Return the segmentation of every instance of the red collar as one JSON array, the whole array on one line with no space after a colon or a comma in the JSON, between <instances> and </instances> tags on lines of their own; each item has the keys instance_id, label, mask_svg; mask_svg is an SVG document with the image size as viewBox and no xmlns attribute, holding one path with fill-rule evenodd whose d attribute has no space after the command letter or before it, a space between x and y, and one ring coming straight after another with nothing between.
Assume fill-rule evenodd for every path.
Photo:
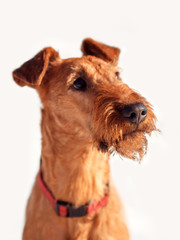
<instances>
[{"instance_id":1,"label":"red collar","mask_svg":"<svg viewBox=\"0 0 180 240\"><path fill-rule=\"evenodd\" d=\"M40 169L38 176L38 182L41 189L43 193L48 200L49 202L55 210L58 216L67 217L81 217L86 216L96 211L107 204L108 202L109 194L106 194L99 202L93 203L92 204L88 203L77 208L74 208L72 204L72 203L60 201L61 200L56 200L51 192L48 188L43 179L43 176L41 171Z\"/></svg>"}]
</instances>

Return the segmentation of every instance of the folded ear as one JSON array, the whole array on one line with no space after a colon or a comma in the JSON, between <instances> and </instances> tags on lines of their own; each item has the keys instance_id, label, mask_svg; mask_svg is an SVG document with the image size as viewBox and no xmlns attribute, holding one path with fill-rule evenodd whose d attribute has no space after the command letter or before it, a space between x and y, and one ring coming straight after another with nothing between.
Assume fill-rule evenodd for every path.
<instances>
[{"instance_id":1,"label":"folded ear","mask_svg":"<svg viewBox=\"0 0 180 240\"><path fill-rule=\"evenodd\" d=\"M118 62L120 51L121 50L115 47L109 46L102 43L96 41L90 38L86 38L88 39L84 39L81 46L81 49L83 53L83 55L90 55L95 56L104 60L104 61L112 63L113 65L117 65L118 63Z\"/></svg>"},{"instance_id":2,"label":"folded ear","mask_svg":"<svg viewBox=\"0 0 180 240\"><path fill-rule=\"evenodd\" d=\"M33 87L40 86L43 79L51 62L55 61L59 56L58 52L56 52L53 48L49 47L45 48L41 51L35 56L33 58L26 62L19 68L13 71L13 77L17 84L21 86L23 86L27 85L31 87Z\"/></svg>"}]
</instances>

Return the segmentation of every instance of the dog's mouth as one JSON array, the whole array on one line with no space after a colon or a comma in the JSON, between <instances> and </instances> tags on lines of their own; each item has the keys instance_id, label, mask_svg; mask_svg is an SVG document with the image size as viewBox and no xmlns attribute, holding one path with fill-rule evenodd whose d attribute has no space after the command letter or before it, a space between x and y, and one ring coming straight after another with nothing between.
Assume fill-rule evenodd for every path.
<instances>
[{"instance_id":1,"label":"dog's mouth","mask_svg":"<svg viewBox=\"0 0 180 240\"><path fill-rule=\"evenodd\" d=\"M136 129L128 132L124 132L124 134L122 130L121 129L118 137L114 139L111 138L111 142L110 140L109 142L104 139L99 142L99 148L104 152L111 152L115 151L119 152L119 148L120 149L122 145L127 144L129 144L128 145L132 143L132 145L140 139L138 139L140 136L141 140L142 138L146 139L147 135L151 134L152 130L153 131L157 129L151 129L143 128L145 129L140 129L137 127Z\"/></svg>"},{"instance_id":2,"label":"dog's mouth","mask_svg":"<svg viewBox=\"0 0 180 240\"><path fill-rule=\"evenodd\" d=\"M132 137L133 138L136 134L141 133L145 133L145 130L144 130L136 129L138 130L133 130L133 131L122 134L120 134L120 138L119 141L124 141L122 140L127 138L125 137Z\"/></svg>"},{"instance_id":3,"label":"dog's mouth","mask_svg":"<svg viewBox=\"0 0 180 240\"><path fill-rule=\"evenodd\" d=\"M114 140L110 139L112 140L108 143L108 141L104 140L104 139L99 142L99 148L104 152L105 152L111 149L112 152L112 148L117 148L114 146L120 145L122 141L124 141L128 138L133 138L131 139L135 138L135 135L139 133L144 133L144 131L142 130L136 130L129 132L123 134L122 130L120 130L120 132L119 137Z\"/></svg>"}]
</instances>

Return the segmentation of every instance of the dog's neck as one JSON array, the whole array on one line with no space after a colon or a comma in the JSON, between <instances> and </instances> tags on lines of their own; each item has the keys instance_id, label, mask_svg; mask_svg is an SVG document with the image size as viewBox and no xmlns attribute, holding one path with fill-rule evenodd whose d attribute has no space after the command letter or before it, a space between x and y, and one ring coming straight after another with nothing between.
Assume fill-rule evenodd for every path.
<instances>
[{"instance_id":1,"label":"dog's neck","mask_svg":"<svg viewBox=\"0 0 180 240\"><path fill-rule=\"evenodd\" d=\"M45 182L49 188L50 188L56 199L71 202L77 206L84 204L90 201L99 201L104 195L107 187L106 185L109 180L109 153L103 153L95 147L87 136L84 136L79 132L75 130L67 131L70 130L61 125L61 120L47 111L42 110L42 120L41 124L42 138L42 170Z\"/></svg>"}]
</instances>

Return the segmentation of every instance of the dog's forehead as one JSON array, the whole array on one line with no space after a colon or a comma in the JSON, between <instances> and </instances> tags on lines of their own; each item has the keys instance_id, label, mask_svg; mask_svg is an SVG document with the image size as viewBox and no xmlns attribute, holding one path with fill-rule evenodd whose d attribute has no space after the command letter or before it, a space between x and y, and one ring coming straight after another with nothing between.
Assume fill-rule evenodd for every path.
<instances>
[{"instance_id":1,"label":"dog's forehead","mask_svg":"<svg viewBox=\"0 0 180 240\"><path fill-rule=\"evenodd\" d=\"M74 58L66 59L63 61L65 66L66 65L69 69L71 73L72 71L79 72L81 71L92 74L99 73L99 74L107 72L114 72L118 70L119 69L118 67L106 62L103 60L99 58L92 56L84 56L80 58Z\"/></svg>"}]
</instances>

